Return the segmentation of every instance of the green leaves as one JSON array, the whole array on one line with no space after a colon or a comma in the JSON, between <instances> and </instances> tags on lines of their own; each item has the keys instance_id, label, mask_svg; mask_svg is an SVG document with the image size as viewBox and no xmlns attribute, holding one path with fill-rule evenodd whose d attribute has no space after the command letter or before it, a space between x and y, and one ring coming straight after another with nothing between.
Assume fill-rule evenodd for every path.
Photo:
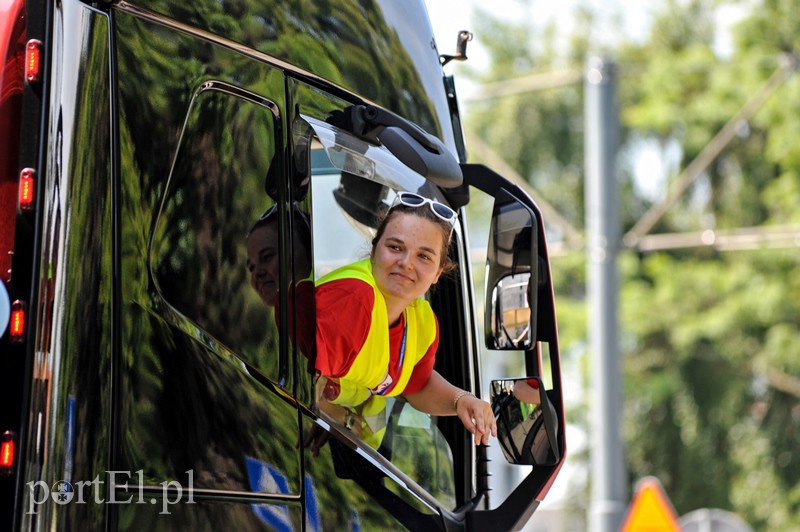
<instances>
[{"instance_id":1,"label":"green leaves","mask_svg":"<svg viewBox=\"0 0 800 532\"><path fill-rule=\"evenodd\" d=\"M680 515L705 506L737 511L755 529L785 530L800 528L800 453L796 452L800 422L800 281L796 243L787 237L772 249L749 245L742 251L722 251L710 246L638 254L624 249L620 254L619 334L624 380L624 434L630 479L653 474L660 479ZM800 52L800 3L790 0L766 0L755 3L665 0L652 6L654 17L646 39L634 41L621 34L605 51L619 66L618 98L622 131L618 172L622 229L632 227L651 204L662 200L670 185L732 118L741 113L746 119L733 123L736 131L650 233L717 231L766 237L774 233L796 234L800 213L800 81L796 72L765 89L787 54ZM583 226L583 90L579 83L483 101L468 105L467 131L473 131L521 175L575 227ZM588 50L598 45L593 14L584 10L572 35L557 26L524 21L498 22L485 12L475 33L493 57L486 77L494 82L571 68L582 71ZM586 336L585 249L551 259L561 344L565 358L585 355ZM636 175L637 151L642 144L664 147L661 167L668 169L664 188L644 194L642 182L655 176ZM741 21L731 27L731 49L719 49L721 10L739 10ZM573 412L570 420L584 417ZM753 99L763 93L763 103Z\"/></svg>"}]
</instances>

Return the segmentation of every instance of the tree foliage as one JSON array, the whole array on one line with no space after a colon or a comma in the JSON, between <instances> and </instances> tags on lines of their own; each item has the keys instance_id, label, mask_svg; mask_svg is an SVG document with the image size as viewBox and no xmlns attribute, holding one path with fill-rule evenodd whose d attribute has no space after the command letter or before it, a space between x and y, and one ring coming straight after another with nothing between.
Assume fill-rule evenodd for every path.
<instances>
[{"instance_id":1,"label":"tree foliage","mask_svg":"<svg viewBox=\"0 0 800 532\"><path fill-rule=\"evenodd\" d=\"M630 485L647 474L659 477L680 516L703 506L738 512L755 529L787 530L800 527L800 454L797 449L800 418L800 314L797 249L762 249L722 252L708 247L643 253L628 248L620 251L620 346L624 376L624 436ZM621 126L618 177L623 232L628 230L654 201L661 201L671 183L785 61L796 61L800 45L800 2L793 0L763 0L751 3L665 0L653 6L653 20L645 40L633 41L623 33L602 51L619 66L618 96ZM752 117L737 125L737 134L651 231L656 233L798 224L800 197L800 147L795 140L800 129L800 78L788 69L786 78ZM583 226L583 95L580 83L478 102L468 111L466 127L490 145L577 228ZM593 41L593 24L598 14L582 7L570 34L528 21L503 21L481 11L475 37L486 44L492 63L484 78L496 81L567 68L582 70ZM586 302L581 249L570 257L552 259L563 353L584 353L586 329L575 321L575 306ZM641 183L654 176L635 174L633 160L642 144L659 146L666 160L670 146L680 146L679 155L656 199L643 194ZM744 15L732 29L731 50L717 47L719 11L733 6Z\"/></svg>"}]
</instances>

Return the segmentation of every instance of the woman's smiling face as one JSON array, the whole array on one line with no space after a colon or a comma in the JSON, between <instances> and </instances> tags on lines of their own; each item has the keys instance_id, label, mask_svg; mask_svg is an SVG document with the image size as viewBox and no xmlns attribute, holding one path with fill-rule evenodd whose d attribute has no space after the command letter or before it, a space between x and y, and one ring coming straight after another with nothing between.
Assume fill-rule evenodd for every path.
<instances>
[{"instance_id":1,"label":"woman's smiling face","mask_svg":"<svg viewBox=\"0 0 800 532\"><path fill-rule=\"evenodd\" d=\"M409 212L398 212L393 214L375 247L372 258L373 273L379 289L387 301L401 302L405 305L424 294L437 281L442 271L442 254L444 250L443 234L439 226L435 223Z\"/></svg>"}]
</instances>

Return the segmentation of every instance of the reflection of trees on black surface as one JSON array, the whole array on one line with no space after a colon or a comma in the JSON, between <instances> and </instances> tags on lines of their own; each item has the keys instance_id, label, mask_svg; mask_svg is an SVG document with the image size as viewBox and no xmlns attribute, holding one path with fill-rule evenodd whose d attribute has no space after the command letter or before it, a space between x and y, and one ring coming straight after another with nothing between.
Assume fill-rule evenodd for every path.
<instances>
[{"instance_id":1,"label":"reflection of trees on black surface","mask_svg":"<svg viewBox=\"0 0 800 532\"><path fill-rule=\"evenodd\" d=\"M176 474L190 468L198 468L196 483L214 488L247 489L248 484L244 461L238 460L243 456L252 456L261 459L268 458L272 465L296 477L296 464L291 453L279 452L279 447L297 443L296 413L288 403L276 403L237 367L204 348L200 343L183 334L170 334L175 329L162 329L155 347L162 355L163 391L159 398L158 411L170 445L170 458ZM293 482L293 490L300 488Z\"/></svg>"},{"instance_id":2,"label":"reflection of trees on black surface","mask_svg":"<svg viewBox=\"0 0 800 532\"><path fill-rule=\"evenodd\" d=\"M39 297L46 296L47 313L55 316L52 346L49 338L43 342L53 373L44 382L50 387L47 411L54 406L49 464L70 464L56 473L58 479L65 479L64 471L68 469L72 479L91 479L105 470L109 437L107 423L109 405L105 392L112 350L112 276L110 266L113 247L109 143L110 145L109 84L95 81L107 79L108 66L107 31L105 20L98 17L84 27L85 60L77 77L74 122L66 114L58 118L59 127L71 127L71 131L58 131L69 139L52 167L59 197L54 197L49 215L57 217L54 240L47 243L45 272ZM103 512L94 505L79 505L68 515L74 524L98 518ZM84 146L98 146L96 150L86 150Z\"/></svg>"},{"instance_id":3,"label":"reflection of trees on black surface","mask_svg":"<svg viewBox=\"0 0 800 532\"><path fill-rule=\"evenodd\" d=\"M206 65L199 62L189 39L143 31L149 26L123 17L117 20L123 37L119 43L120 77L130 81L120 84L123 206L123 338L125 371L123 397L133 400L123 405L127 434L124 459L134 470L147 464L146 475L156 480L172 477L192 467L198 468L198 483L212 472L218 477L205 479L209 487L246 488L243 453L274 457L275 466L283 468L290 478L299 479L297 459L284 463L291 455L281 450L297 441L296 414L286 403L277 403L232 364L174 331L173 325L158 317L164 310L148 278L147 247L190 100L204 70L223 70L219 65L236 63L230 54L221 54ZM236 116L223 106L224 99L207 98L194 119L195 134L182 157L193 164L178 163L175 181L171 186L154 241L153 264L165 264L164 278L159 282L169 290L180 311L242 349L267 362L275 358L278 346L275 331L257 297L250 296L246 276L244 238L252 218L262 211L267 200L264 192L265 164L271 157L272 129L248 113ZM255 85L277 85L283 94L279 76L270 76L265 69L251 68L243 78L259 79Z\"/></svg>"},{"instance_id":4,"label":"reflection of trees on black surface","mask_svg":"<svg viewBox=\"0 0 800 532\"><path fill-rule=\"evenodd\" d=\"M221 2L204 1L187 3L156 1L140 3L146 8L227 37L318 75L378 103L418 124L431 133L437 134L441 129L413 62L375 0L331 0L326 2L229 0Z\"/></svg>"},{"instance_id":5,"label":"reflection of trees on black surface","mask_svg":"<svg viewBox=\"0 0 800 532\"><path fill-rule=\"evenodd\" d=\"M282 470L297 491L300 471L296 412L276 394L247 376L224 346L274 378L278 341L274 319L249 286L245 263L246 231L266 207L265 181L275 142L267 109L210 91L197 97L193 110L189 108L197 88L208 79L223 81L272 99L281 108L285 108L282 73L238 55L119 12L116 18L120 124L122 287L121 449L120 466L134 471L143 467L147 482L184 478L186 469L195 469L195 487L249 490L243 455L250 454ZM404 114L431 131L438 131L417 75L396 36L390 33L373 3L333 2L326 6L307 3L203 2L189 3L151 2L144 7L216 32L298 64ZM307 465L315 484L323 522L334 529L348 526L355 508L363 523L387 529L397 525L359 486L335 477L329 450ZM251 522L252 512L247 504L186 509L186 523L242 524ZM123 527L161 522L132 505ZM348 37L332 45L319 39L346 30ZM376 55L386 53L394 60L379 62ZM186 317L170 313L164 302ZM321 102L325 99L309 97L304 102Z\"/></svg>"},{"instance_id":6,"label":"reflection of trees on black surface","mask_svg":"<svg viewBox=\"0 0 800 532\"><path fill-rule=\"evenodd\" d=\"M214 337L260 368L273 379L277 379L277 331L264 306L258 301L248 283L245 235L253 220L270 203L264 191L264 182L274 151L272 117L268 110L216 91L207 91L197 97L189 114L166 195L163 212L157 224L153 265L159 291L167 302Z\"/></svg>"}]
</instances>

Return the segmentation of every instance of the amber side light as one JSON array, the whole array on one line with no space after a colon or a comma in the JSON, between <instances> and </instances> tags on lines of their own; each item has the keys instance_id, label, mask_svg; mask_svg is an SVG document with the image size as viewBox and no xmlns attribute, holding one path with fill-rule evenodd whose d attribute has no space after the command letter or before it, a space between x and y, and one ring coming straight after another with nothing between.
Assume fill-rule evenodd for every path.
<instances>
[{"instance_id":1,"label":"amber side light","mask_svg":"<svg viewBox=\"0 0 800 532\"><path fill-rule=\"evenodd\" d=\"M33 210L35 194L35 171L30 168L25 168L20 172L19 187L19 207L21 211L26 212Z\"/></svg>"},{"instance_id":2,"label":"amber side light","mask_svg":"<svg viewBox=\"0 0 800 532\"><path fill-rule=\"evenodd\" d=\"M0 438L0 475L9 475L13 473L15 462L15 457L16 437L14 433L10 431L5 431Z\"/></svg>"},{"instance_id":3,"label":"amber side light","mask_svg":"<svg viewBox=\"0 0 800 532\"><path fill-rule=\"evenodd\" d=\"M36 39L32 39L27 42L26 47L25 74L25 79L29 84L38 83L41 78L41 58L42 42Z\"/></svg>"},{"instance_id":4,"label":"amber side light","mask_svg":"<svg viewBox=\"0 0 800 532\"><path fill-rule=\"evenodd\" d=\"M26 304L18 299L12 303L9 325L10 342L17 344L24 342L26 322Z\"/></svg>"}]
</instances>

